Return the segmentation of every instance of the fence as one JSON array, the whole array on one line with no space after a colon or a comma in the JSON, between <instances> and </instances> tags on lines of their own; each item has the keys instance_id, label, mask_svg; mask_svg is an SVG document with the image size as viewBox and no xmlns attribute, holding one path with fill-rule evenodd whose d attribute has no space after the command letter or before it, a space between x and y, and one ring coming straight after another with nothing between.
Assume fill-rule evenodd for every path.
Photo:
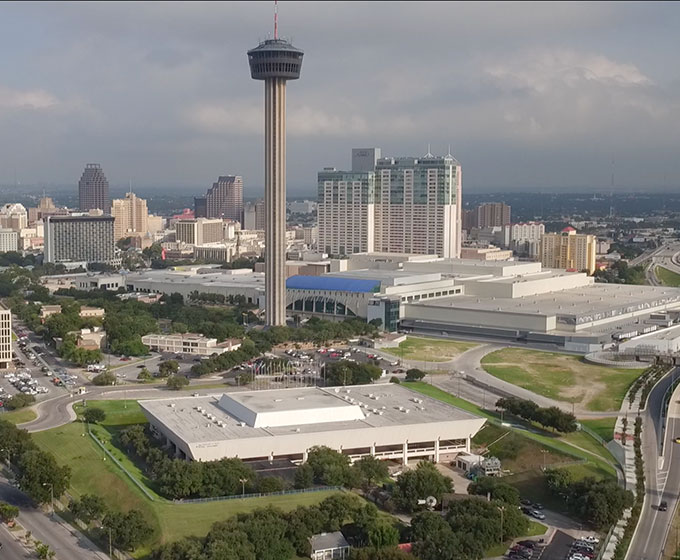
<instances>
[{"instance_id":1,"label":"fence","mask_svg":"<svg viewBox=\"0 0 680 560\"><path fill-rule=\"evenodd\" d=\"M92 432L89 423L88 425L88 432L90 436L106 454L128 477L144 494L150 501L155 501L155 498L143 484L123 466L120 462Z\"/></svg>"},{"instance_id":2,"label":"fence","mask_svg":"<svg viewBox=\"0 0 680 560\"><path fill-rule=\"evenodd\" d=\"M327 486L325 487L317 487L305 489L297 489L285 490L267 493L253 493L214 497L177 500L173 500L173 503L181 504L220 501L281 495L289 495L334 490L343 490L343 488L338 486ZM102 441L92 432L88 423L88 432L91 437L107 455L145 495L150 501L156 501L156 497L151 493L145 485L141 482L127 469L120 462L106 447Z\"/></svg>"},{"instance_id":3,"label":"fence","mask_svg":"<svg viewBox=\"0 0 680 560\"><path fill-rule=\"evenodd\" d=\"M340 486L327 486L325 487L317 487L305 489L295 489L279 491L267 493L251 493L226 496L202 498L177 500L174 500L174 503L182 504L183 503L194 503L220 501L227 500L251 498L276 496L279 495L288 495L328 491L344 491L344 488Z\"/></svg>"}]
</instances>

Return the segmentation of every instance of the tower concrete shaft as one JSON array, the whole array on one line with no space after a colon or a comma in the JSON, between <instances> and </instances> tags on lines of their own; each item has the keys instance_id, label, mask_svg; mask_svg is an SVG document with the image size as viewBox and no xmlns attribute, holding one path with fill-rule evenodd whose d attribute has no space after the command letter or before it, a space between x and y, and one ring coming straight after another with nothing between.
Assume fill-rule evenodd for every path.
<instances>
[{"instance_id":1,"label":"tower concrete shaft","mask_svg":"<svg viewBox=\"0 0 680 560\"><path fill-rule=\"evenodd\" d=\"M300 75L303 53L300 49L293 47L288 41L278 38L275 33L275 38L264 41L257 47L248 51L249 64L252 78L265 81L265 213L266 217L265 230L265 297L266 301L265 317L267 326L285 326L286 316L285 261L286 257L286 107L286 81L298 79Z\"/></svg>"},{"instance_id":2,"label":"tower concrete shaft","mask_svg":"<svg viewBox=\"0 0 680 560\"><path fill-rule=\"evenodd\" d=\"M265 293L266 303L265 316L266 324L270 326L286 325L286 299L285 276L286 242L286 92L286 80L282 78L267 78L265 82L265 213L266 217L265 238Z\"/></svg>"}]
</instances>

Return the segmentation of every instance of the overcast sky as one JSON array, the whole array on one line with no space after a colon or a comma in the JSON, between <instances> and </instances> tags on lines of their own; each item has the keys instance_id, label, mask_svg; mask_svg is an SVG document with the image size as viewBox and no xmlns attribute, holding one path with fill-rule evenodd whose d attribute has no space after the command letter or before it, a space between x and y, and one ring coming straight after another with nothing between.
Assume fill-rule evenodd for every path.
<instances>
[{"instance_id":1,"label":"overcast sky","mask_svg":"<svg viewBox=\"0 0 680 560\"><path fill-rule=\"evenodd\" d=\"M286 2L279 2L279 30L305 52L301 79L288 84L288 192L313 191L318 170L325 166L348 167L351 147L380 146L384 155L423 155L429 142L433 153L445 154L449 147L463 165L463 189L468 191L534 188L609 187L614 160L617 190L680 188L680 3L568 3ZM272 2L216 3L3 3L0 9L0 183L14 183L15 173L22 184L76 183L86 162L100 162L111 183L142 186L206 188L220 174L243 174L246 196L259 193L263 183L263 84L250 79L246 51L272 32Z\"/></svg>"}]
</instances>

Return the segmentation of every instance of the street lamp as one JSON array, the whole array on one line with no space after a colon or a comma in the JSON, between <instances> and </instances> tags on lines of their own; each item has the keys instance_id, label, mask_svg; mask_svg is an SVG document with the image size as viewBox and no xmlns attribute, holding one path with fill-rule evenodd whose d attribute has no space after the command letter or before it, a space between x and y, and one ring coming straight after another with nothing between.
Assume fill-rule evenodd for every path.
<instances>
[{"instance_id":1,"label":"street lamp","mask_svg":"<svg viewBox=\"0 0 680 560\"><path fill-rule=\"evenodd\" d=\"M49 486L50 488L50 497L51 495L50 502L51 514L54 515L54 491L53 484L48 482L42 484L43 488L45 486Z\"/></svg>"},{"instance_id":2,"label":"street lamp","mask_svg":"<svg viewBox=\"0 0 680 560\"><path fill-rule=\"evenodd\" d=\"M541 451L543 458L543 471L545 471L546 467L546 455L548 452L548 450L542 449Z\"/></svg>"},{"instance_id":3,"label":"street lamp","mask_svg":"<svg viewBox=\"0 0 680 560\"><path fill-rule=\"evenodd\" d=\"M501 517L501 523L500 528L501 526L500 535L500 543L502 544L504 540L504 533L503 529L504 519L504 515L505 507L503 506L497 506L498 510L500 511Z\"/></svg>"},{"instance_id":4,"label":"street lamp","mask_svg":"<svg viewBox=\"0 0 680 560\"><path fill-rule=\"evenodd\" d=\"M239 481L241 482L242 486L242 499L244 498L245 490L245 483L249 481L248 480L247 478L240 478Z\"/></svg>"}]
</instances>

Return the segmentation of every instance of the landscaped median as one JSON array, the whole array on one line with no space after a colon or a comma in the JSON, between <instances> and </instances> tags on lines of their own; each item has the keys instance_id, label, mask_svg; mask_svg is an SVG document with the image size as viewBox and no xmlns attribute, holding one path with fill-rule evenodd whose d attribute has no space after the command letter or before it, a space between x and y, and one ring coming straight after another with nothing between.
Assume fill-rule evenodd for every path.
<instances>
[{"instance_id":1,"label":"landscaped median","mask_svg":"<svg viewBox=\"0 0 680 560\"><path fill-rule=\"evenodd\" d=\"M482 367L493 376L551 399L567 403L572 403L590 411L614 411L618 410L628 389L644 370L613 368L585 363L582 357L573 355L515 348L507 348L490 353L482 359Z\"/></svg>"}]
</instances>

